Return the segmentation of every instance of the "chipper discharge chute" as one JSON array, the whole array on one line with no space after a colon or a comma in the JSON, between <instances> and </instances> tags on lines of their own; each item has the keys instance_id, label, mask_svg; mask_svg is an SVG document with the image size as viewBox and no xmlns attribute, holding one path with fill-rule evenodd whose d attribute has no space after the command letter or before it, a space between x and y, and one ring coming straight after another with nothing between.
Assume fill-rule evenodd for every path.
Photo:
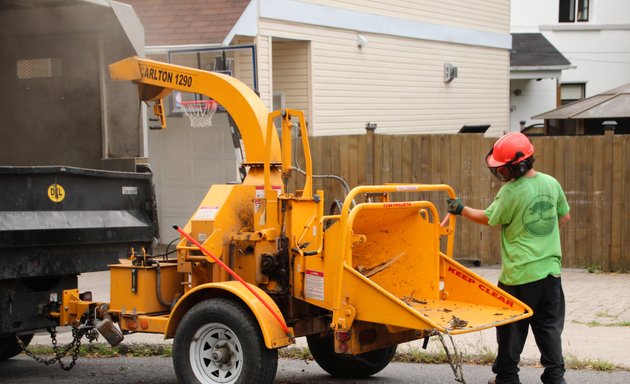
<instances>
[{"instance_id":1,"label":"chipper discharge chute","mask_svg":"<svg viewBox=\"0 0 630 384\"><path fill-rule=\"evenodd\" d=\"M377 373L390 362L399 343L430 337L438 332L465 333L505 324L531 316L531 309L452 259L455 218L442 228L436 206L429 200L393 201L395 195L430 195L441 201L456 194L446 185L405 184L356 187L346 196L339 214L324 215L324 191L313 191L311 155L303 112L289 109L269 113L258 96L238 80L224 75L138 58L130 58L111 65L112 78L137 82L141 100L156 102L155 111L161 112L161 99L174 90L197 94L195 99L212 98L230 113L241 133L247 159L247 175L241 184L213 185L181 231L176 259L158 260L148 255L136 255L132 261L112 266L112 305L84 301L71 297L65 304L69 308L63 319L70 323L84 312L101 314L100 328L116 332L115 322L123 332L154 332L174 339L173 361L178 378L183 382L221 383L272 383L277 367L277 349L292 343L296 337L306 336L311 353L320 366L337 377L362 378ZM294 180L292 128L299 129L305 176ZM282 147L273 121L278 117L281 121Z\"/></svg>"}]
</instances>

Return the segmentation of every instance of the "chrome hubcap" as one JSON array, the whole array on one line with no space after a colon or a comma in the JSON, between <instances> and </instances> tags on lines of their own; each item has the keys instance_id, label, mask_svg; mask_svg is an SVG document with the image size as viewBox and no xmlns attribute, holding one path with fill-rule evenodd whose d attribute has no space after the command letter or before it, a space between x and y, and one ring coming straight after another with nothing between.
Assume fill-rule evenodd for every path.
<instances>
[{"instance_id":1,"label":"chrome hubcap","mask_svg":"<svg viewBox=\"0 0 630 384\"><path fill-rule=\"evenodd\" d=\"M242 370L243 360L243 354L242 347L237 337L229 327L219 323L209 323L200 328L195 334L190 346L190 355L191 365L196 377L203 383L215 383L228 384L236 382Z\"/></svg>"}]
</instances>

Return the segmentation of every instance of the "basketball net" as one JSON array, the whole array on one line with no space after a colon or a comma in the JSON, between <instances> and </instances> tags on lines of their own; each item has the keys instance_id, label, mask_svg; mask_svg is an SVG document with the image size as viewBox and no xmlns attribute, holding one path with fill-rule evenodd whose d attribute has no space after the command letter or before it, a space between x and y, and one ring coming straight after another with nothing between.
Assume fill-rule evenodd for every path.
<instances>
[{"instance_id":1,"label":"basketball net","mask_svg":"<svg viewBox=\"0 0 630 384\"><path fill-rule=\"evenodd\" d=\"M198 100L196 101L181 101L180 103L186 115L190 120L191 127L196 128L212 127L212 118L217 110L218 104L215 100Z\"/></svg>"}]
</instances>

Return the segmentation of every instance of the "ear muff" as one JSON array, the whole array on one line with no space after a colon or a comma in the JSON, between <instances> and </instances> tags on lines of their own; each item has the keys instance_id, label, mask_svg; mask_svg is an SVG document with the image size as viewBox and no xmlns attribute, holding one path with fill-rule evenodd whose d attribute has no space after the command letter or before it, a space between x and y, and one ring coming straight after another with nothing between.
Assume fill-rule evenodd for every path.
<instances>
[{"instance_id":1,"label":"ear muff","mask_svg":"<svg viewBox=\"0 0 630 384\"><path fill-rule=\"evenodd\" d=\"M514 178L517 179L521 177L527 173L530 169L532 169L534 161L535 160L533 156L530 157L520 162L511 165L511 171Z\"/></svg>"},{"instance_id":2,"label":"ear muff","mask_svg":"<svg viewBox=\"0 0 630 384\"><path fill-rule=\"evenodd\" d=\"M522 151L517 151L512 159L508 164L506 164L510 172L510 179L517 179L527 173L527 165L524 160L522 161L517 161L525 155Z\"/></svg>"},{"instance_id":3,"label":"ear muff","mask_svg":"<svg viewBox=\"0 0 630 384\"><path fill-rule=\"evenodd\" d=\"M519 161L521 162L517 161L522 158L524 155L522 151L518 151L515 153L515 157L511 160L510 165L511 170L514 177L514 178L518 178L524 175L527 171L527 166L524 161Z\"/></svg>"},{"instance_id":4,"label":"ear muff","mask_svg":"<svg viewBox=\"0 0 630 384\"><path fill-rule=\"evenodd\" d=\"M516 179L524 175L528 170L528 168L524 160L521 162L513 165L513 173Z\"/></svg>"}]
</instances>

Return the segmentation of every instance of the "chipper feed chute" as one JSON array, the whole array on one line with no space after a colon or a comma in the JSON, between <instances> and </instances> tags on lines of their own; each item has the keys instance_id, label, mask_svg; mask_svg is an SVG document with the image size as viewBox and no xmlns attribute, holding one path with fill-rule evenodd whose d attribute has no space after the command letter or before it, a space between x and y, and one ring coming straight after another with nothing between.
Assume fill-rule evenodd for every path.
<instances>
[{"instance_id":1,"label":"chipper feed chute","mask_svg":"<svg viewBox=\"0 0 630 384\"><path fill-rule=\"evenodd\" d=\"M344 249L342 267L332 285L327 286L333 297L333 326L340 330L349 329L354 320L423 331L434 330L456 334L476 331L512 322L531 316L532 310L526 305L455 261L440 250L440 243L442 236L450 251L455 221L451 220L449 227L442 227L435 207L430 201L413 201L397 202L381 201L360 204L341 214L340 219L328 229L325 246L333 247L341 243ZM388 193L400 191L445 191L454 195L450 187L441 185L393 186L358 187L347 197L351 199L358 193L371 192ZM335 276L333 268L325 268L324 275Z\"/></svg>"}]
</instances>

